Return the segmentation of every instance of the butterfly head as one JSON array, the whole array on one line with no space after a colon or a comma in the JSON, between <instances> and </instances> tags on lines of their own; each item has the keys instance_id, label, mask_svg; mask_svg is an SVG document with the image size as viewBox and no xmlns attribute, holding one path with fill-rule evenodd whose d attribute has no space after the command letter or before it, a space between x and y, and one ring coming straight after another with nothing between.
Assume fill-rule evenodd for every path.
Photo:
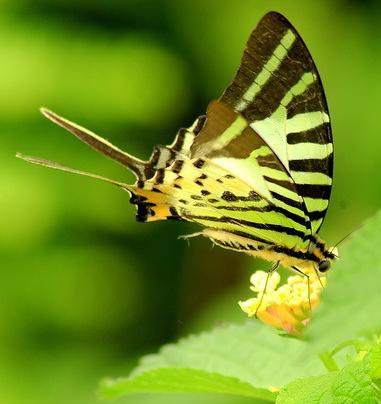
<instances>
[{"instance_id":1,"label":"butterfly head","mask_svg":"<svg viewBox=\"0 0 381 404\"><path fill-rule=\"evenodd\" d=\"M338 258L338 251L336 247L328 249L324 248L322 252L322 257L319 262L317 266L318 271L322 273L324 273L328 271L331 267L331 262Z\"/></svg>"},{"instance_id":2,"label":"butterfly head","mask_svg":"<svg viewBox=\"0 0 381 404\"><path fill-rule=\"evenodd\" d=\"M325 259L325 260L320 261L319 265L318 263L318 268L319 272L323 273L327 272L330 268L331 267L331 263L330 261Z\"/></svg>"}]
</instances>

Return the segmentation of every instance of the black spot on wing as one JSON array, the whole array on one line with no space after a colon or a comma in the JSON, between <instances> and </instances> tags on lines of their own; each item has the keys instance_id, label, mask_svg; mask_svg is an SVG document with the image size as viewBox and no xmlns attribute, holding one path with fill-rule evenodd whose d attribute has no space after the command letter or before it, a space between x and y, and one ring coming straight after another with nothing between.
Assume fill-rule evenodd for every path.
<instances>
[{"instance_id":1,"label":"black spot on wing","mask_svg":"<svg viewBox=\"0 0 381 404\"><path fill-rule=\"evenodd\" d=\"M229 191L224 191L222 195L221 194L221 199L222 199L228 202L247 201L257 201L261 199L261 198L256 192L252 191L247 195L249 196L238 196Z\"/></svg>"},{"instance_id":2,"label":"black spot on wing","mask_svg":"<svg viewBox=\"0 0 381 404\"><path fill-rule=\"evenodd\" d=\"M231 192L229 191L224 191L222 195L221 194L221 199L222 199L229 202L235 202L239 200L238 197Z\"/></svg>"},{"instance_id":3,"label":"black spot on wing","mask_svg":"<svg viewBox=\"0 0 381 404\"><path fill-rule=\"evenodd\" d=\"M165 170L163 168L156 170L156 174L154 180L155 184L161 184L164 182Z\"/></svg>"},{"instance_id":4,"label":"black spot on wing","mask_svg":"<svg viewBox=\"0 0 381 404\"><path fill-rule=\"evenodd\" d=\"M201 169L204 165L205 164L205 160L204 160L200 158L198 159L194 162L193 161L193 165L197 168Z\"/></svg>"},{"instance_id":5,"label":"black spot on wing","mask_svg":"<svg viewBox=\"0 0 381 404\"><path fill-rule=\"evenodd\" d=\"M178 174L180 173L183 166L184 162L183 160L176 160L173 165L172 170L174 173Z\"/></svg>"}]
</instances>

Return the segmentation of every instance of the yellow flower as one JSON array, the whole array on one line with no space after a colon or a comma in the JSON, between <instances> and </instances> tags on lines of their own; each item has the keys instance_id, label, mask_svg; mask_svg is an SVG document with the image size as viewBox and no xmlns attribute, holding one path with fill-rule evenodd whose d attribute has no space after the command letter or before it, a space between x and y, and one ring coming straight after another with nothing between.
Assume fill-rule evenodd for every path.
<instances>
[{"instance_id":1,"label":"yellow flower","mask_svg":"<svg viewBox=\"0 0 381 404\"><path fill-rule=\"evenodd\" d=\"M323 275L319 280L315 271L305 271L309 278L309 288L308 286L308 277L300 275L289 276L286 283L278 287L280 280L280 275L276 272L270 273L265 292L265 286L268 273L261 271L257 271L251 276L250 280L251 284L250 288L257 296L244 301L240 301L239 304L242 310L250 317L256 315L259 319L265 323L294 335L298 335L308 322L312 310L318 303L321 290L326 283L326 279Z\"/></svg>"}]
</instances>

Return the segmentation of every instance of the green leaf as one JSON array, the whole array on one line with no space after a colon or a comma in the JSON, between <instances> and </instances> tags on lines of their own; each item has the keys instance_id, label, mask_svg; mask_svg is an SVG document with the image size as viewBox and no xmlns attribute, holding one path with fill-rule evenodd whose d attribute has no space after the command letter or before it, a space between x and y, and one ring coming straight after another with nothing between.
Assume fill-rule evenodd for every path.
<instances>
[{"instance_id":1,"label":"green leaf","mask_svg":"<svg viewBox=\"0 0 381 404\"><path fill-rule=\"evenodd\" d=\"M269 390L281 387L298 377L321 374L324 369L317 356L309 355L306 349L306 343L297 339L280 337L273 330L256 321L250 321L243 325L232 325L181 340L176 344L164 346L158 354L146 356L127 379L117 379L113 382L108 382L102 386L102 393L106 396L122 395L134 392L178 391L195 392L206 391L215 393L236 394L261 398L273 397Z\"/></svg>"},{"instance_id":2,"label":"green leaf","mask_svg":"<svg viewBox=\"0 0 381 404\"><path fill-rule=\"evenodd\" d=\"M134 378L124 378L113 380L105 380L101 386L101 393L106 398L115 398L129 393L144 392L189 392L212 393L234 395L251 397L266 401L275 402L276 394L266 389L256 388L247 383L242 382L235 378L225 376L200 370L193 369L164 368L146 372Z\"/></svg>"},{"instance_id":3,"label":"green leaf","mask_svg":"<svg viewBox=\"0 0 381 404\"><path fill-rule=\"evenodd\" d=\"M366 222L362 228L356 231L353 235L343 246L340 252L340 258L333 268L328 280L328 284L322 295L322 301L313 317L310 326L306 329L305 337L312 343L308 346L315 351L325 351L337 345L343 341L361 336L381 332L381 318L379 311L381 304L380 282L381 276L381 210L376 216Z\"/></svg>"},{"instance_id":4,"label":"green leaf","mask_svg":"<svg viewBox=\"0 0 381 404\"><path fill-rule=\"evenodd\" d=\"M372 347L368 355L369 360L370 372L369 372L372 379L381 379L381 347L380 343Z\"/></svg>"},{"instance_id":5,"label":"green leaf","mask_svg":"<svg viewBox=\"0 0 381 404\"><path fill-rule=\"evenodd\" d=\"M366 362L357 362L346 366L342 370L319 376L310 377L297 380L291 383L280 392L276 401L277 404L304 403L314 403L335 404L348 403L365 404L378 403L376 391L372 385L372 381L370 377L367 373L368 368Z\"/></svg>"}]
</instances>

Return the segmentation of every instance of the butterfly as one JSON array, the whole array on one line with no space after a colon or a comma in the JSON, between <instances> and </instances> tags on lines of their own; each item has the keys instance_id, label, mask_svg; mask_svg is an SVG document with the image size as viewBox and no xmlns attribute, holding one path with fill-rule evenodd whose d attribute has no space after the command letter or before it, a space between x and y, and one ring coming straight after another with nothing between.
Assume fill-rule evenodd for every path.
<instances>
[{"instance_id":1,"label":"butterfly","mask_svg":"<svg viewBox=\"0 0 381 404\"><path fill-rule=\"evenodd\" d=\"M162 220L181 220L200 224L203 230L195 234L205 236L221 247L241 252L273 262L303 273L306 268L325 273L337 254L335 249L329 247L318 235L327 210L331 192L333 168L333 147L329 113L323 88L317 69L307 48L297 31L285 17L276 12L269 12L260 21L249 37L239 68L233 81L218 99L210 103L205 114L196 119L192 126L179 130L172 144L155 146L148 162L137 158L120 149L98 135L46 109L40 110L47 118L66 129L91 147L123 165L135 174L136 182L132 185L78 170L50 161L22 155L17 156L30 162L111 182L130 193L130 202L137 207L136 220L143 222Z\"/></svg>"}]
</instances>

